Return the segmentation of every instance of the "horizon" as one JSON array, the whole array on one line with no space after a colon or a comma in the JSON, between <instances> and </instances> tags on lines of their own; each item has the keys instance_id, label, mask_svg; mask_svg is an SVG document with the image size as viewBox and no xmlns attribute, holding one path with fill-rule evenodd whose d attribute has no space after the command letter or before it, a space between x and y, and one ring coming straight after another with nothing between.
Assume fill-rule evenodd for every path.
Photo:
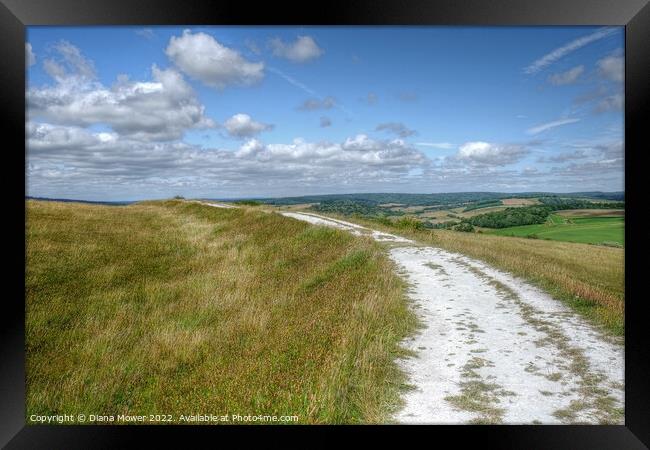
<instances>
[{"instance_id":1,"label":"horizon","mask_svg":"<svg viewBox=\"0 0 650 450\"><path fill-rule=\"evenodd\" d=\"M519 193L624 192L624 35L622 27L311 27L168 27L44 27L32 26L27 29L26 55L27 97L27 196L112 202L184 197L234 199L273 198L370 193L449 193L472 192Z\"/></svg>"},{"instance_id":2,"label":"horizon","mask_svg":"<svg viewBox=\"0 0 650 450\"><path fill-rule=\"evenodd\" d=\"M554 195L599 194L625 194L624 190L619 191L568 191L564 192L544 191L528 191L510 192L488 191L420 192L365 192L331 193L303 194L292 196L273 196L227 197L197 197L185 198L189 200L206 200L227 201L250 200L264 200L287 199L309 197L342 196L365 195L373 194L376 195L433 195L456 194L470 194L468 193L478 194L513 195L513 196L524 195L549 194ZM48 201L74 201L94 203L133 203L141 201L150 201L165 200L174 198L174 195L169 197L105 200L62 197L45 197L29 195L25 194L26 199L30 199Z\"/></svg>"}]
</instances>

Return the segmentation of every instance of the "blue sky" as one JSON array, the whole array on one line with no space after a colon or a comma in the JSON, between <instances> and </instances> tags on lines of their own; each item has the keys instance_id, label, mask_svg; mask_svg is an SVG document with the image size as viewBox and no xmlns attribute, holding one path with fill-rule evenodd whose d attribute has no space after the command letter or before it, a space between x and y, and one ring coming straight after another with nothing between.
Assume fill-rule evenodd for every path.
<instances>
[{"instance_id":1,"label":"blue sky","mask_svg":"<svg viewBox=\"0 0 650 450\"><path fill-rule=\"evenodd\" d=\"M580 27L279 27L29 27L28 32L28 158L27 171L29 195L107 200L158 198L179 194L198 197L254 197L346 192L556 191L623 190L623 79L624 33L622 28Z\"/></svg>"}]
</instances>

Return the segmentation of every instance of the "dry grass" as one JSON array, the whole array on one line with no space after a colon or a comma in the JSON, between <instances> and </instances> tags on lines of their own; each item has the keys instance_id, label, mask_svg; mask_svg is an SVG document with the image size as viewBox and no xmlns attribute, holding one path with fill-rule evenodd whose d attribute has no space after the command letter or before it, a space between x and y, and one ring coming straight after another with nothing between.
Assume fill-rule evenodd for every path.
<instances>
[{"instance_id":1,"label":"dry grass","mask_svg":"<svg viewBox=\"0 0 650 450\"><path fill-rule=\"evenodd\" d=\"M239 414L298 415L300 423L333 423L384 422L397 403L403 378L394 361L403 352L398 344L416 325L403 294L404 286L377 244L339 231L318 227L252 209L219 209L182 201L150 202L120 207L29 201L27 207L26 335L27 341L27 414L174 414Z\"/></svg>"},{"instance_id":2,"label":"dry grass","mask_svg":"<svg viewBox=\"0 0 650 450\"><path fill-rule=\"evenodd\" d=\"M563 301L596 324L602 326L610 333L616 336L624 336L624 250L619 248L564 242L497 236L480 233L465 233L446 230L422 231L404 229L397 231L379 223L360 219L353 219L358 223L367 225L373 228L391 231L425 244L440 247L453 252L461 253L480 260L533 282L553 296Z\"/></svg>"}]
</instances>

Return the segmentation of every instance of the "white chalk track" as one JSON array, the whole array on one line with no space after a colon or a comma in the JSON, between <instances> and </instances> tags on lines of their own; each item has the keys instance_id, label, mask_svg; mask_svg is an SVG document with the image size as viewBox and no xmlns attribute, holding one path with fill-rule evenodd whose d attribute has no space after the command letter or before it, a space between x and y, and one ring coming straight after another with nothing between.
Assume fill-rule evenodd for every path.
<instances>
[{"instance_id":1,"label":"white chalk track","mask_svg":"<svg viewBox=\"0 0 650 450\"><path fill-rule=\"evenodd\" d=\"M401 423L457 424L465 423L544 424L573 423L623 423L624 393L624 353L622 343L604 335L561 303L528 283L473 259L432 247L421 246L408 239L346 222L313 214L285 212L285 216L312 223L346 230L356 235L365 235L388 244L389 255L410 287L407 295L424 327L403 344L416 355L399 361L412 387L403 394L403 406L395 415L394 420Z\"/></svg>"}]
</instances>

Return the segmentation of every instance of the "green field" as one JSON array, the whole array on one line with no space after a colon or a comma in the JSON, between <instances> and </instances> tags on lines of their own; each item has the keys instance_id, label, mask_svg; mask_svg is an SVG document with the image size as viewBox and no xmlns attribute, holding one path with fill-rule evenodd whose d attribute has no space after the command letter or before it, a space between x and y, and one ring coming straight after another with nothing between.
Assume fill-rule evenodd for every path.
<instances>
[{"instance_id":1,"label":"green field","mask_svg":"<svg viewBox=\"0 0 650 450\"><path fill-rule=\"evenodd\" d=\"M607 244L624 245L624 217L564 217L557 214L552 214L546 223L513 227L486 231L486 233L504 236L527 237L572 242L594 244Z\"/></svg>"}]
</instances>

